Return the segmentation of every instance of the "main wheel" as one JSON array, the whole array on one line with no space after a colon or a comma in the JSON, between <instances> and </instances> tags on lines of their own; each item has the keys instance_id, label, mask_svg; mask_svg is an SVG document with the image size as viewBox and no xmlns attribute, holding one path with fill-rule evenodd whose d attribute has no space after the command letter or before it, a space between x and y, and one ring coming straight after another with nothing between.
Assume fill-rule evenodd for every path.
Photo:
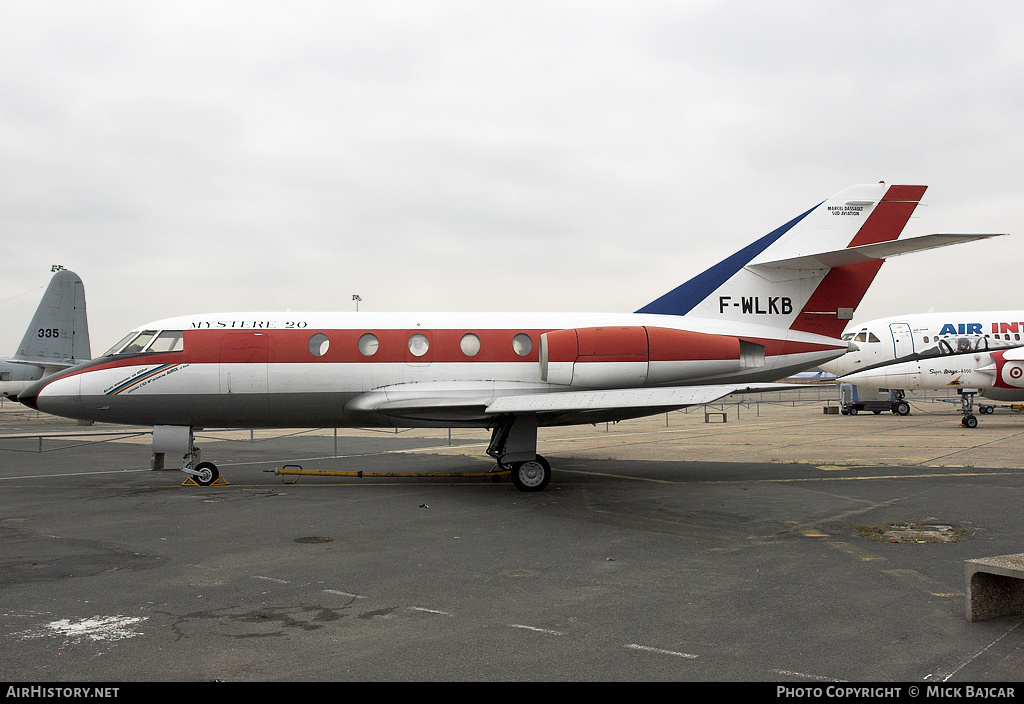
<instances>
[{"instance_id":1,"label":"main wheel","mask_svg":"<svg viewBox=\"0 0 1024 704\"><path fill-rule=\"evenodd\" d=\"M202 462L195 467L198 474L192 476L194 481L201 486L209 486L215 482L219 477L219 470L213 463L207 462Z\"/></svg>"},{"instance_id":2,"label":"main wheel","mask_svg":"<svg viewBox=\"0 0 1024 704\"><path fill-rule=\"evenodd\" d=\"M535 459L513 464L511 472L512 481L518 490L526 492L538 492L543 490L549 482L551 477L551 468L546 459L538 454Z\"/></svg>"}]
</instances>

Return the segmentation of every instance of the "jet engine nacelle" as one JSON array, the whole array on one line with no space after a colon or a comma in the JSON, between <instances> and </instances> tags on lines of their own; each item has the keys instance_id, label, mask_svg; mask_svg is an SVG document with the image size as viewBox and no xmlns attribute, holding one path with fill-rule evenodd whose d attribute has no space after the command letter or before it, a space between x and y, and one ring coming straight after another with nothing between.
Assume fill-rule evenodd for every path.
<instances>
[{"instance_id":1,"label":"jet engine nacelle","mask_svg":"<svg viewBox=\"0 0 1024 704\"><path fill-rule=\"evenodd\" d=\"M540 344L541 378L548 383L585 388L612 388L663 384L714 376L764 364L764 346L729 336L644 326L565 329L542 334Z\"/></svg>"}]
</instances>

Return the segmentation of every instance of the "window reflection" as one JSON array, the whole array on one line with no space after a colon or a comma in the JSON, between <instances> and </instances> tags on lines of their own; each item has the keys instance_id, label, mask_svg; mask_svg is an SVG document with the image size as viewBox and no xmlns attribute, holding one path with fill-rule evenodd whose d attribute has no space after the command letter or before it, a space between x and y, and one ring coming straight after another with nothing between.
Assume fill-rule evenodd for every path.
<instances>
[{"instance_id":1,"label":"window reflection","mask_svg":"<svg viewBox=\"0 0 1024 704\"><path fill-rule=\"evenodd\" d=\"M426 354L429 348L429 342L427 337L420 333L416 333L409 338L408 345L408 349L413 356L420 357Z\"/></svg>"}]
</instances>

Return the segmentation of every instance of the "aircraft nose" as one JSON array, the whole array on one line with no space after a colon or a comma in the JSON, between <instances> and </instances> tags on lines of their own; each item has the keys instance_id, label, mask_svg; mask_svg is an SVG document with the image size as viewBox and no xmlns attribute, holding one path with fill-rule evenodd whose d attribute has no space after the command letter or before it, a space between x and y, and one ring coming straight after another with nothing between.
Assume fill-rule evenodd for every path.
<instances>
[{"instance_id":1,"label":"aircraft nose","mask_svg":"<svg viewBox=\"0 0 1024 704\"><path fill-rule=\"evenodd\" d=\"M35 410L38 410L37 402L39 391L45 384L41 381L32 384L20 392L17 397L17 400L27 406Z\"/></svg>"},{"instance_id":2,"label":"aircraft nose","mask_svg":"<svg viewBox=\"0 0 1024 704\"><path fill-rule=\"evenodd\" d=\"M80 375L65 375L58 374L40 380L29 386L19 394L18 401L29 407L42 412L54 415L71 418L79 418L81 414L82 402L80 388Z\"/></svg>"}]
</instances>

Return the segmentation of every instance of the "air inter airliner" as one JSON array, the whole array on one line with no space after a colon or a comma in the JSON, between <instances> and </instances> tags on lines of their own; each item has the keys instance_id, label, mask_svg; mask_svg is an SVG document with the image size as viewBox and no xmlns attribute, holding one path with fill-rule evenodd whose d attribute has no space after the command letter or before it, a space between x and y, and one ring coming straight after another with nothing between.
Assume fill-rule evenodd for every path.
<instances>
[{"instance_id":1,"label":"air inter airliner","mask_svg":"<svg viewBox=\"0 0 1024 704\"><path fill-rule=\"evenodd\" d=\"M978 423L973 411L973 398L975 394L994 401L1013 402L1024 401L1024 350L1024 311L1003 311L916 314L874 320L848 328L842 339L855 343L857 349L820 366L838 376L841 382L895 390L899 396L907 389L958 389L961 394L962 426L973 429ZM980 412L992 412L994 406L981 404Z\"/></svg>"},{"instance_id":2,"label":"air inter airliner","mask_svg":"<svg viewBox=\"0 0 1024 704\"><path fill-rule=\"evenodd\" d=\"M837 359L820 365L823 369L840 377L874 368L897 361L912 361L915 356L936 348L940 341L946 341L954 351L965 344L975 347L979 338L987 338L992 346L1003 347L1024 344L1024 310L927 313L894 316L849 326L841 338L855 344L857 348ZM1024 390L992 388L981 394L988 398L1001 401L1024 401Z\"/></svg>"},{"instance_id":3,"label":"air inter airliner","mask_svg":"<svg viewBox=\"0 0 1024 704\"><path fill-rule=\"evenodd\" d=\"M488 452L521 491L542 491L551 479L551 466L537 451L538 427L616 421L710 402L731 393L754 390L847 353L851 346L839 337L886 257L990 236L978 234L936 234L897 240L927 187L878 184L851 187L822 202L631 314L232 313L183 316L138 326L102 356L29 387L18 399L44 412L78 419L154 426L154 452L179 453L183 470L201 485L211 484L220 474L213 462L196 462L192 431L212 427L486 427L492 431Z\"/></svg>"}]
</instances>

